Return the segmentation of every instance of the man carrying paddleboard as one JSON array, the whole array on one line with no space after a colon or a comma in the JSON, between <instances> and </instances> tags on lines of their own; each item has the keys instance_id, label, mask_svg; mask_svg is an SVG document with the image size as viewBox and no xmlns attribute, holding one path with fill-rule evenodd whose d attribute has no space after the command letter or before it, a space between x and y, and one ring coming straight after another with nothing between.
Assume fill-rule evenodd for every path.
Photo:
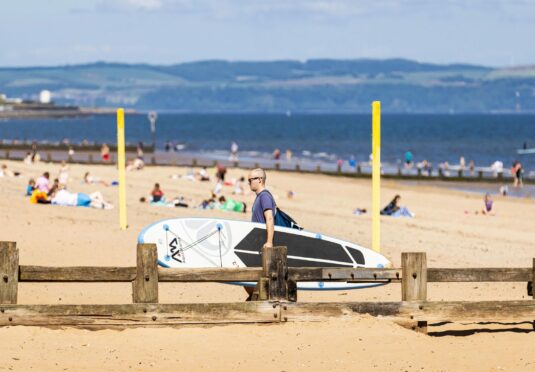
<instances>
[{"instance_id":1,"label":"man carrying paddleboard","mask_svg":"<svg viewBox=\"0 0 535 372\"><path fill-rule=\"evenodd\" d=\"M266 223L266 234L267 232L266 241L263 247L273 247L274 225L274 214L276 209L276 205L272 195L265 187L266 178L266 174L264 170L260 168L258 168L251 171L248 177L248 182L251 190L257 194L252 209L252 222L261 223Z\"/></svg>"}]
</instances>

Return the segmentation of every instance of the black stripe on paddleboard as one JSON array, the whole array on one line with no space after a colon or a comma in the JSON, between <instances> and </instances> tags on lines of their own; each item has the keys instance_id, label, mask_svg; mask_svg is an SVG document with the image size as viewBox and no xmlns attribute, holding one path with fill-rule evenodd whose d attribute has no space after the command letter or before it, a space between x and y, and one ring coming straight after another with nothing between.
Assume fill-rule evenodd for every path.
<instances>
[{"instance_id":1,"label":"black stripe on paddleboard","mask_svg":"<svg viewBox=\"0 0 535 372\"><path fill-rule=\"evenodd\" d=\"M353 266L350 264L345 265L337 263L318 261L303 260L296 258L288 257L288 266L291 267L346 267L344 266L351 267ZM240 259L246 267L257 267L262 266L261 256L254 252L250 251L252 253L247 253L243 251L238 252L236 250L235 253Z\"/></svg>"},{"instance_id":2,"label":"black stripe on paddleboard","mask_svg":"<svg viewBox=\"0 0 535 372\"><path fill-rule=\"evenodd\" d=\"M346 246L346 247L348 251L351 255L357 264L364 265L365 263L365 259L363 254L360 250Z\"/></svg>"},{"instance_id":3,"label":"black stripe on paddleboard","mask_svg":"<svg viewBox=\"0 0 535 372\"><path fill-rule=\"evenodd\" d=\"M294 256L342 262L352 266L353 262L344 249L342 245L332 242L315 238L285 232L275 231L274 238L274 246L288 246L288 256ZM266 234L265 229L257 228L253 228L247 236L234 247L235 250L254 251L259 252L265 242ZM261 262L259 256L235 252L242 260L246 266L258 266ZM289 266L341 266L337 264L327 264L323 262L317 265L312 265L313 261L304 261L300 260L298 264L294 265L289 261ZM364 258L361 252L352 249L348 249L358 264L364 264ZM253 264L249 264L245 261L249 261ZM359 252L362 258L358 257Z\"/></svg>"}]
</instances>

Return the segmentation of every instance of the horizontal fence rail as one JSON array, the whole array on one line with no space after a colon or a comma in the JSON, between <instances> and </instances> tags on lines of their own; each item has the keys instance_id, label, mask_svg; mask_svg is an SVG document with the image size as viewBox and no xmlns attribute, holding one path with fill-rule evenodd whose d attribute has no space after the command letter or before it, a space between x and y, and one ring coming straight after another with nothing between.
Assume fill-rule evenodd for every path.
<instances>
[{"instance_id":1,"label":"horizontal fence rail","mask_svg":"<svg viewBox=\"0 0 535 372\"><path fill-rule=\"evenodd\" d=\"M136 278L136 267L112 267L90 266L55 267L20 265L19 270L19 282L130 282ZM346 268L288 267L289 278L297 282L316 281L340 281L349 282L368 281L390 281L394 282L402 280L402 268L396 269ZM427 282L527 282L532 280L532 268L427 268ZM158 280L162 282L229 282L244 281L251 282L258 281L262 274L262 269L253 267L241 268L197 268L189 269L163 268L159 267L158 272Z\"/></svg>"}]
</instances>

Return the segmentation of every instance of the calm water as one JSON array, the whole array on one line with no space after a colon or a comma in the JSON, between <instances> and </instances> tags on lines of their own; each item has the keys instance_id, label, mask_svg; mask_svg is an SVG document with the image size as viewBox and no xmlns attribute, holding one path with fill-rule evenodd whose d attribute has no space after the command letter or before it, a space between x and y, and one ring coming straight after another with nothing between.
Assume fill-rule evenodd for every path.
<instances>
[{"instance_id":1,"label":"calm water","mask_svg":"<svg viewBox=\"0 0 535 372\"><path fill-rule=\"evenodd\" d=\"M162 148L167 140L187 145L185 151L202 152L228 151L231 141L237 141L241 152L251 156L268 156L276 148L291 149L296 156L316 158L326 161L334 161L338 158L347 159L353 154L358 161L366 161L371 151L371 115L310 115L220 114L160 114L157 123L157 145ZM436 164L447 160L450 164L457 164L462 154L467 161L474 160L477 166L487 166L499 159L507 169L514 160L521 160L526 170L535 170L535 155L517 155L515 151L527 141L528 147L535 147L535 115L382 115L382 157L384 162L397 163L408 149L413 152L415 161L426 159ZM85 139L98 142L114 142L116 138L115 116L109 115L76 119L0 121L0 140L38 140L59 141L66 137L76 143ZM146 115L127 115L126 122L127 141L134 143L138 141L151 142L150 128Z\"/></svg>"}]
</instances>

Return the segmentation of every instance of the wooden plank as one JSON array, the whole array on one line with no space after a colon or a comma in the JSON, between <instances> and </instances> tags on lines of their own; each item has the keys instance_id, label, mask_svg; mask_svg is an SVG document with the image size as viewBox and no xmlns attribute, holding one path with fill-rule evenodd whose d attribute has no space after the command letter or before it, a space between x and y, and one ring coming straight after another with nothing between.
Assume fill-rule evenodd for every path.
<instances>
[{"instance_id":1,"label":"wooden plank","mask_svg":"<svg viewBox=\"0 0 535 372\"><path fill-rule=\"evenodd\" d=\"M19 254L15 242L0 242L0 304L16 304L17 302L18 281L19 259Z\"/></svg>"},{"instance_id":2,"label":"wooden plank","mask_svg":"<svg viewBox=\"0 0 535 372\"><path fill-rule=\"evenodd\" d=\"M407 253L403 252L401 260L402 264L402 274L403 278L402 283L402 301L425 301L427 298L427 271L426 252L415 252ZM420 333L427 333L427 322L424 320L418 322L414 329Z\"/></svg>"},{"instance_id":3,"label":"wooden plank","mask_svg":"<svg viewBox=\"0 0 535 372\"><path fill-rule=\"evenodd\" d=\"M158 278L157 255L157 249L155 244L138 244L137 249L137 273L136 278L133 282L133 303L158 303Z\"/></svg>"},{"instance_id":4,"label":"wooden plank","mask_svg":"<svg viewBox=\"0 0 535 372\"><path fill-rule=\"evenodd\" d=\"M454 301L450 302L442 301L433 302L425 301L395 302L358 302L336 303L320 303L316 302L304 303L281 303L281 321L323 321L332 318L347 318L356 317L365 314L399 320L403 319L422 322L461 321L505 321L530 320L535 319L535 301L529 300L521 300L519 301L482 301L470 302ZM425 326L421 322L420 327Z\"/></svg>"},{"instance_id":5,"label":"wooden plank","mask_svg":"<svg viewBox=\"0 0 535 372\"><path fill-rule=\"evenodd\" d=\"M258 294L257 300L260 301L264 301L269 299L269 278L263 277L261 277L258 282L257 284Z\"/></svg>"},{"instance_id":6,"label":"wooden plank","mask_svg":"<svg viewBox=\"0 0 535 372\"><path fill-rule=\"evenodd\" d=\"M535 258L533 258L532 270L531 281L531 294L533 298L534 300L535 298L535 291L533 290L533 286L535 283ZM535 321L534 323L534 329L535 327Z\"/></svg>"},{"instance_id":7,"label":"wooden plank","mask_svg":"<svg viewBox=\"0 0 535 372\"><path fill-rule=\"evenodd\" d=\"M531 280L532 274L532 268L445 268L427 268L427 278L428 282L526 282Z\"/></svg>"},{"instance_id":8,"label":"wooden plank","mask_svg":"<svg viewBox=\"0 0 535 372\"><path fill-rule=\"evenodd\" d=\"M159 281L164 282L195 282L218 281L225 282L258 281L262 273L262 269L253 267L249 268L214 268L182 269L164 268L160 267L158 270Z\"/></svg>"},{"instance_id":9,"label":"wooden plank","mask_svg":"<svg viewBox=\"0 0 535 372\"><path fill-rule=\"evenodd\" d=\"M366 268L357 268L335 267L324 268L318 267L289 267L289 276L292 280L301 281L326 281L330 280L335 281L359 281L390 280L397 281L401 279L401 269L388 269Z\"/></svg>"},{"instance_id":10,"label":"wooden plank","mask_svg":"<svg viewBox=\"0 0 535 372\"><path fill-rule=\"evenodd\" d=\"M21 265L19 269L19 282L129 282L135 279L137 269L133 267L112 267L90 266L56 267ZM427 282L532 282L533 268L427 268ZM369 281L400 281L402 277L402 269L341 268L295 267L288 267L289 279L297 281ZM205 282L218 281L223 282L246 281L257 281L262 272L262 268L223 268L173 269L158 267L159 281L172 282Z\"/></svg>"},{"instance_id":11,"label":"wooden plank","mask_svg":"<svg viewBox=\"0 0 535 372\"><path fill-rule=\"evenodd\" d=\"M401 259L402 263L402 301L426 300L427 296L427 275L426 252L416 252L408 253L404 252Z\"/></svg>"},{"instance_id":12,"label":"wooden plank","mask_svg":"<svg viewBox=\"0 0 535 372\"><path fill-rule=\"evenodd\" d=\"M269 279L268 292L268 300L288 300L288 275L287 252L287 247L283 246L278 246L276 247L262 247L262 259L263 277L267 277Z\"/></svg>"},{"instance_id":13,"label":"wooden plank","mask_svg":"<svg viewBox=\"0 0 535 372\"><path fill-rule=\"evenodd\" d=\"M260 302L244 302L242 303L181 304L137 304L115 305L0 305L0 326L24 325L29 326L100 326L104 327L115 326L163 326L187 324L247 323L264 323L279 322L280 309L278 303Z\"/></svg>"},{"instance_id":14,"label":"wooden plank","mask_svg":"<svg viewBox=\"0 0 535 372\"><path fill-rule=\"evenodd\" d=\"M22 282L132 282L136 277L137 268L133 267L109 267L87 266L61 267L31 266L22 265L19 268L19 281Z\"/></svg>"}]
</instances>

